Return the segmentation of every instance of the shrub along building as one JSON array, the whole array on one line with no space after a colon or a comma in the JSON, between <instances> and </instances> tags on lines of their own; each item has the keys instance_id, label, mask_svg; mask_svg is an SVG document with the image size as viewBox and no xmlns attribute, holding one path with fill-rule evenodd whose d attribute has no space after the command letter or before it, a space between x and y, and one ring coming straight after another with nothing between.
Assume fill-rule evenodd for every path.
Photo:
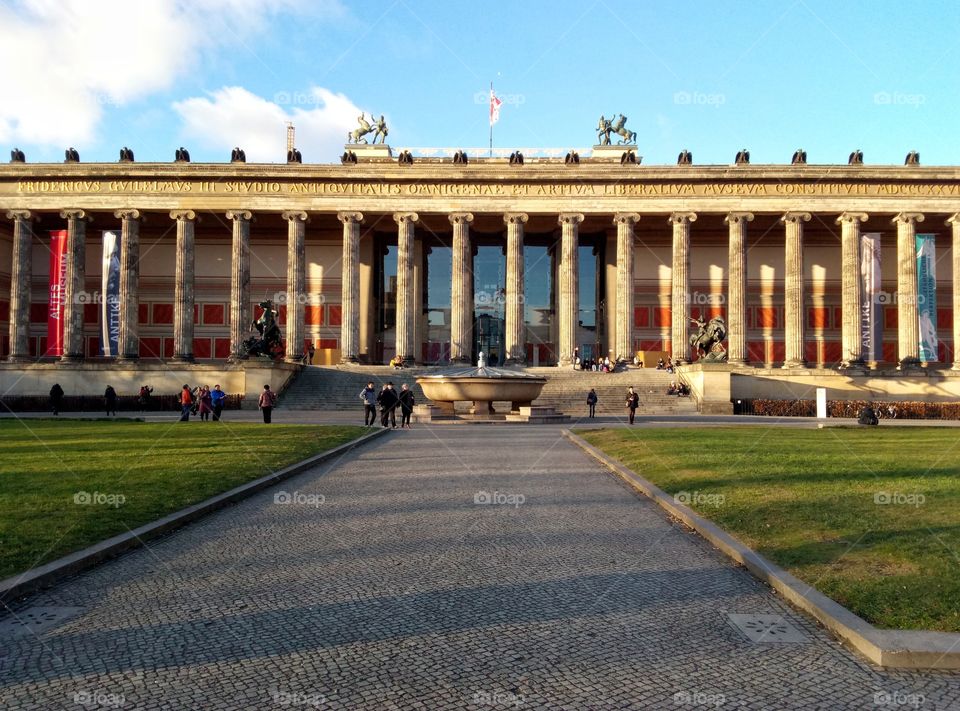
<instances>
[{"instance_id":1,"label":"shrub along building","mask_svg":"<svg viewBox=\"0 0 960 711\"><path fill-rule=\"evenodd\" d=\"M136 163L128 150L117 164L82 163L74 152L64 164L24 163L20 153L0 173L0 306L4 391L44 393L55 373L82 389L92 371L108 368L134 384L144 372L178 373L200 367L242 378L242 344L264 300L278 308L288 362L297 363L312 343L317 364L383 364L395 356L423 365L474 361L482 349L491 364L566 365L576 356L632 358L636 351L663 352L682 363L691 363L691 317L726 319L728 364L685 368L697 395L724 411L731 397L806 396L816 384L867 395L932 399L960 399L960 285L960 168L921 166L913 153L904 166L865 166L856 152L847 165L809 165L800 151L790 165L752 165L743 150L732 165L694 165L685 152L677 165L644 166L631 146L598 146L590 157L416 157L405 151L396 159L385 145L345 152L342 164L302 164L298 153L286 164L248 164L238 150L229 164L191 164L183 150L172 163ZM269 366L281 383L296 367Z\"/></svg>"}]
</instances>

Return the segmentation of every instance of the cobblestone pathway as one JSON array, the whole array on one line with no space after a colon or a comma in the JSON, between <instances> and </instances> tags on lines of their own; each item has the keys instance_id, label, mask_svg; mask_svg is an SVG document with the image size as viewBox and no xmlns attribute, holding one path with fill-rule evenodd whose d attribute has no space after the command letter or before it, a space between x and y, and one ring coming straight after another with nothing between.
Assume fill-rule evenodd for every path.
<instances>
[{"instance_id":1,"label":"cobblestone pathway","mask_svg":"<svg viewBox=\"0 0 960 711\"><path fill-rule=\"evenodd\" d=\"M790 709L960 708L960 675L881 672L861 661L694 535L670 523L656 507L635 495L548 427L448 427L395 433L350 458L307 474L26 601L25 605L81 608L74 617L38 636L0 640L0 708L248 709L297 708L439 709L488 708L648 709L713 708ZM729 623L728 613L780 614L802 633L799 643L753 643Z\"/></svg>"}]
</instances>

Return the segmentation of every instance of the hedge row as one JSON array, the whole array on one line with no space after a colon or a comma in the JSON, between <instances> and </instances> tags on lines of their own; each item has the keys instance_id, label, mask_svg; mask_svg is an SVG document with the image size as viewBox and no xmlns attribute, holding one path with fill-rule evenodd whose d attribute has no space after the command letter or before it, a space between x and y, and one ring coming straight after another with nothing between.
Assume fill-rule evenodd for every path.
<instances>
[{"instance_id":1,"label":"hedge row","mask_svg":"<svg viewBox=\"0 0 960 711\"><path fill-rule=\"evenodd\" d=\"M179 394L175 395L152 395L145 407L140 404L138 396L118 396L116 410L126 412L159 411L180 411ZM50 397L38 396L5 396L0 399L0 411L27 412L52 412ZM66 412L105 412L105 400L103 396L64 396L61 411ZM228 394L225 400L224 409L233 410L240 409L243 396L239 394Z\"/></svg>"},{"instance_id":2,"label":"hedge row","mask_svg":"<svg viewBox=\"0 0 960 711\"><path fill-rule=\"evenodd\" d=\"M870 405L881 419L927 419L960 420L960 403L930 403L911 401L899 401L895 402L856 400L827 400L827 416L839 418L857 418L863 408ZM735 413L765 416L788 417L816 417L816 402L812 400L753 399L738 401L735 405Z\"/></svg>"}]
</instances>

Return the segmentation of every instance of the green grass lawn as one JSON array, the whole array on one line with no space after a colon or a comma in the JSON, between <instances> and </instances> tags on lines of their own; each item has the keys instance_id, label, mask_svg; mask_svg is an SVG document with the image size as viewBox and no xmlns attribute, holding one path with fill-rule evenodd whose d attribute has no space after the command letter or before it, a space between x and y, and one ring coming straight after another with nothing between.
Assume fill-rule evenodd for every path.
<instances>
[{"instance_id":1,"label":"green grass lawn","mask_svg":"<svg viewBox=\"0 0 960 711\"><path fill-rule=\"evenodd\" d=\"M0 579L31 568L145 523L360 436L367 428L350 426L264 425L248 423L145 423L128 420L102 421L0 419ZM84 492L99 503L75 503L76 495L82 502Z\"/></svg>"},{"instance_id":2,"label":"green grass lawn","mask_svg":"<svg viewBox=\"0 0 960 711\"><path fill-rule=\"evenodd\" d=\"M738 537L743 542L872 623L883 628L960 631L960 429L908 427L798 429L770 427L727 427L583 431L579 435Z\"/></svg>"}]
</instances>

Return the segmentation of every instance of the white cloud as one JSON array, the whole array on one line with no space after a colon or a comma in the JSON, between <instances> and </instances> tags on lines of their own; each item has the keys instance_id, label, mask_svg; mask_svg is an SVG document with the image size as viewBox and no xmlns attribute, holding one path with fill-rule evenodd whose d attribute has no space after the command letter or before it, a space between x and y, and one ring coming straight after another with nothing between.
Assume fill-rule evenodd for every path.
<instances>
[{"instance_id":1,"label":"white cloud","mask_svg":"<svg viewBox=\"0 0 960 711\"><path fill-rule=\"evenodd\" d=\"M105 109L143 98L171 87L176 79L197 66L202 54L226 45L243 44L246 37L262 30L270 15L290 11L333 17L344 14L336 0L317 5L306 0L178 0L24 0L0 5L0 66L4 67L4 99L0 104L0 142L66 146L91 141Z\"/></svg>"},{"instance_id":2,"label":"white cloud","mask_svg":"<svg viewBox=\"0 0 960 711\"><path fill-rule=\"evenodd\" d=\"M296 128L296 143L306 162L328 162L341 153L349 131L355 128L361 110L347 97L319 87L300 93L279 92L269 101L252 93L243 87L225 87L205 97L194 97L175 103L173 107L183 120L185 137L205 148L220 150L227 155L234 145L243 148L249 162L284 162L286 158L286 121L292 121Z\"/></svg>"}]
</instances>

